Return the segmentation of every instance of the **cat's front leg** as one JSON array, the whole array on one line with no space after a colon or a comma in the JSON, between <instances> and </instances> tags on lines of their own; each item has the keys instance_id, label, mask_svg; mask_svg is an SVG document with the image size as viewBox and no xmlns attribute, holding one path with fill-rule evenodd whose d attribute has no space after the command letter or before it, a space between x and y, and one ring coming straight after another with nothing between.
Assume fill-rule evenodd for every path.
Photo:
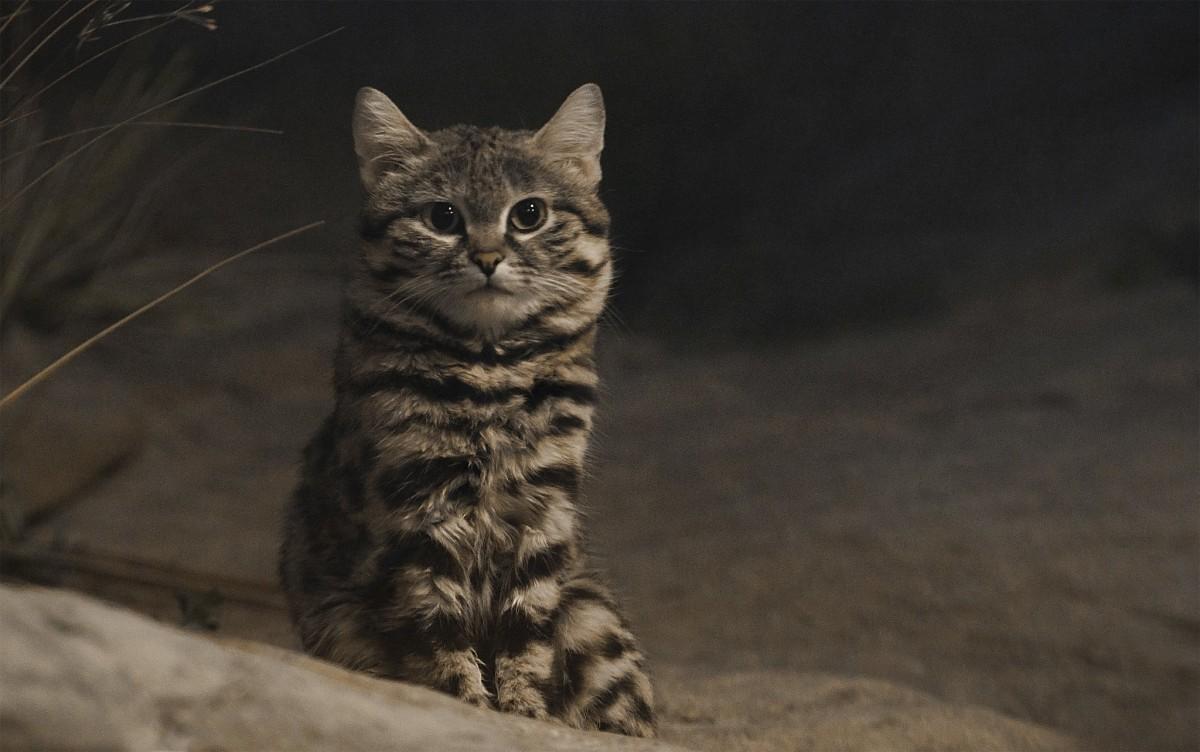
<instances>
[{"instance_id":1,"label":"cat's front leg","mask_svg":"<svg viewBox=\"0 0 1200 752\"><path fill-rule=\"evenodd\" d=\"M653 737L655 733L652 688L640 647L619 612L612 596L605 587L585 575L571 578L563 587L555 627L555 643L562 656L563 690L560 715L569 725L642 737Z\"/></svg>"},{"instance_id":2,"label":"cat's front leg","mask_svg":"<svg viewBox=\"0 0 1200 752\"><path fill-rule=\"evenodd\" d=\"M431 619L404 619L380 631L379 638L384 647L386 674L395 678L425 685L446 693L475 706L492 708L491 697L484 685L479 657L469 642L463 623L444 614Z\"/></svg>"},{"instance_id":3,"label":"cat's front leg","mask_svg":"<svg viewBox=\"0 0 1200 752\"><path fill-rule=\"evenodd\" d=\"M478 707L487 708L492 707L491 698L484 685L478 657L475 651L468 646L460 645L448 646L439 644L428 658L423 672L426 683L463 701Z\"/></svg>"},{"instance_id":4,"label":"cat's front leg","mask_svg":"<svg viewBox=\"0 0 1200 752\"><path fill-rule=\"evenodd\" d=\"M368 595L373 602L379 641L383 649L386 672L397 678L430 686L479 707L491 707L491 698L484 685L480 662L469 635L467 608L467 586L464 570L448 549L428 534L414 533L396 537L378 563L377 578Z\"/></svg>"},{"instance_id":5,"label":"cat's front leg","mask_svg":"<svg viewBox=\"0 0 1200 752\"><path fill-rule=\"evenodd\" d=\"M547 719L551 718L551 709L560 691L553 681L554 648L549 635L551 628L548 621L534 621L510 614L506 619L505 633L495 657L496 703L499 710L534 718Z\"/></svg>"},{"instance_id":6,"label":"cat's front leg","mask_svg":"<svg viewBox=\"0 0 1200 752\"><path fill-rule=\"evenodd\" d=\"M502 711L543 719L549 719L560 704L562 685L555 675L554 625L562 589L560 578L568 558L565 544L548 547L526 556L518 565L497 626L495 669L497 707Z\"/></svg>"}]
</instances>

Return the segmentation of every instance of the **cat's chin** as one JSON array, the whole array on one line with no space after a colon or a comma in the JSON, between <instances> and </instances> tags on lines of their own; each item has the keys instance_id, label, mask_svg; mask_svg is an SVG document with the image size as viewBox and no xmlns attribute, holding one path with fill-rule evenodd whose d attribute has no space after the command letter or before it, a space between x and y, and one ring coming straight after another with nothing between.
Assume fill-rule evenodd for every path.
<instances>
[{"instance_id":1,"label":"cat's chin","mask_svg":"<svg viewBox=\"0 0 1200 752\"><path fill-rule=\"evenodd\" d=\"M455 322L472 328L489 340L497 340L525 320L532 312L534 307L526 297L494 286L483 286L460 296L452 305L452 310L446 312Z\"/></svg>"}]
</instances>

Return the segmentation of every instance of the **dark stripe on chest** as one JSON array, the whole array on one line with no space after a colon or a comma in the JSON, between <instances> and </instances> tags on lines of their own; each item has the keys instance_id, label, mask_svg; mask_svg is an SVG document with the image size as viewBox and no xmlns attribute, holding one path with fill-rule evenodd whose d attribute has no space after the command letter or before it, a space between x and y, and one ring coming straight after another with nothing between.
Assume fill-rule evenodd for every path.
<instances>
[{"instance_id":1,"label":"dark stripe on chest","mask_svg":"<svg viewBox=\"0 0 1200 752\"><path fill-rule=\"evenodd\" d=\"M475 334L472 330L456 323L431 306L423 302L415 300L402 300L401 305L413 313L423 318L445 332L459 339L471 339Z\"/></svg>"},{"instance_id":2,"label":"dark stripe on chest","mask_svg":"<svg viewBox=\"0 0 1200 752\"><path fill-rule=\"evenodd\" d=\"M461 565L449 550L425 533L410 533L391 536L385 543L386 553L379 559L378 572L382 577L394 573L403 566L415 566L428 569L431 574L458 580L465 580L465 572Z\"/></svg>"},{"instance_id":3,"label":"dark stripe on chest","mask_svg":"<svg viewBox=\"0 0 1200 752\"><path fill-rule=\"evenodd\" d=\"M343 323L347 332L360 342L384 344L391 349L417 354L429 353L443 354L451 358L470 363L477 362L489 363L487 353L470 350L453 341L445 340L416 329L408 328L393 322L358 309L352 306L347 306L343 313Z\"/></svg>"},{"instance_id":4,"label":"dark stripe on chest","mask_svg":"<svg viewBox=\"0 0 1200 752\"><path fill-rule=\"evenodd\" d=\"M459 493L461 486L472 487L472 480L477 487L477 474L472 459L464 457L444 457L409 461L400 466L380 471L375 481L375 491L389 509L420 503L436 492L457 481L452 494L457 499L470 498L470 493Z\"/></svg>"},{"instance_id":5,"label":"dark stripe on chest","mask_svg":"<svg viewBox=\"0 0 1200 752\"><path fill-rule=\"evenodd\" d=\"M389 657L401 666L411 656L431 657L439 649L461 650L468 647L463 623L460 617L443 614L419 619L411 615L394 617L396 604L408 596L397 591L397 577L402 569L414 567L427 569L430 575L446 577L461 581L465 575L461 566L451 553L427 535L416 533L388 538L386 553L378 560L375 575L359 592L370 625L379 638L379 643Z\"/></svg>"},{"instance_id":6,"label":"dark stripe on chest","mask_svg":"<svg viewBox=\"0 0 1200 752\"><path fill-rule=\"evenodd\" d=\"M528 392L519 386L488 390L468 383L454 376L446 376L439 380L406 372L383 370L356 377L350 385L353 392L362 396L383 391L401 391L413 394L432 402L459 402L468 401L478 405L486 405L507 402Z\"/></svg>"},{"instance_id":7,"label":"dark stripe on chest","mask_svg":"<svg viewBox=\"0 0 1200 752\"><path fill-rule=\"evenodd\" d=\"M466 364L497 365L512 365L553 352L559 352L571 346L594 330L596 322L590 322L574 331L499 351L489 344L476 351L457 342L448 340L376 316L348 305L343 314L343 322L346 330L360 342L375 343L413 354L431 354L444 356L448 359Z\"/></svg>"},{"instance_id":8,"label":"dark stripe on chest","mask_svg":"<svg viewBox=\"0 0 1200 752\"><path fill-rule=\"evenodd\" d=\"M539 379L528 389L513 386L494 389L484 389L453 376L437 379L394 370L384 370L356 376L346 386L351 393L360 397L382 392L405 392L433 402L451 403L470 402L477 405L491 405L509 402L523 396L527 410L533 411L549 399L564 399L589 406L597 401L597 394L594 387L582 383L552 379Z\"/></svg>"}]
</instances>

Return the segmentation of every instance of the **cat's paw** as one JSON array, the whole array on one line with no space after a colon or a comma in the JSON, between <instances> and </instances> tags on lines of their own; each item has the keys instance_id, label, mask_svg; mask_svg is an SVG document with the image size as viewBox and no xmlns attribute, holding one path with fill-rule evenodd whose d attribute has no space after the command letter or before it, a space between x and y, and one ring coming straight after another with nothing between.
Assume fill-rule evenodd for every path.
<instances>
[{"instance_id":1,"label":"cat's paw","mask_svg":"<svg viewBox=\"0 0 1200 752\"><path fill-rule=\"evenodd\" d=\"M492 695L488 692L483 683L482 676L478 671L476 666L472 664L469 668L476 670L468 670L465 675L454 676L447 682L440 687L445 692L468 704L481 708L490 709L494 707Z\"/></svg>"},{"instance_id":2,"label":"cat's paw","mask_svg":"<svg viewBox=\"0 0 1200 752\"><path fill-rule=\"evenodd\" d=\"M624 735L643 738L656 738L656 729L653 721L642 718L628 717L619 717L615 719L603 721L595 725L597 730Z\"/></svg>"},{"instance_id":3,"label":"cat's paw","mask_svg":"<svg viewBox=\"0 0 1200 752\"><path fill-rule=\"evenodd\" d=\"M490 709L493 707L492 700L489 694L481 686L476 688L471 688L465 691L459 692L457 696L459 700L479 708Z\"/></svg>"},{"instance_id":4,"label":"cat's paw","mask_svg":"<svg viewBox=\"0 0 1200 752\"><path fill-rule=\"evenodd\" d=\"M547 707L546 702L541 692L532 687L523 687L519 690L502 692L497 704L498 709L502 712L509 713L542 720L551 720Z\"/></svg>"}]
</instances>

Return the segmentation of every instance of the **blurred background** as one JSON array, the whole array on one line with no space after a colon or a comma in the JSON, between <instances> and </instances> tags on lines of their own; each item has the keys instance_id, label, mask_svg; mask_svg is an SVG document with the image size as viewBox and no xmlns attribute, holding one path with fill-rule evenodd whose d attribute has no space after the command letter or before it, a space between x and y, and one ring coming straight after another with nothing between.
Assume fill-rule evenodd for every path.
<instances>
[{"instance_id":1,"label":"blurred background","mask_svg":"<svg viewBox=\"0 0 1200 752\"><path fill-rule=\"evenodd\" d=\"M173 593L215 585L226 597L222 630L289 645L273 589L274 540L301 446L330 405L329 369L344 261L354 252L360 192L348 125L355 91L366 84L388 93L415 124L431 130L460 122L536 129L578 84L600 84L608 107L604 183L620 274L602 352L608 389L589 493L596 550L627 598L669 690L724 671L820 672L884 678L1068 732L1092 748L1194 749L1199 743L1200 603L1197 335L1199 10L1194 3L661 3L26 3L4 0L0 83L0 373L4 393L73 344L214 261L301 224L324 219L327 225L230 267L114 335L3 412L5 574L78 586L175 620ZM315 44L149 113L142 111L340 28ZM668 719L676 739L705 745L686 720Z\"/></svg>"}]
</instances>

